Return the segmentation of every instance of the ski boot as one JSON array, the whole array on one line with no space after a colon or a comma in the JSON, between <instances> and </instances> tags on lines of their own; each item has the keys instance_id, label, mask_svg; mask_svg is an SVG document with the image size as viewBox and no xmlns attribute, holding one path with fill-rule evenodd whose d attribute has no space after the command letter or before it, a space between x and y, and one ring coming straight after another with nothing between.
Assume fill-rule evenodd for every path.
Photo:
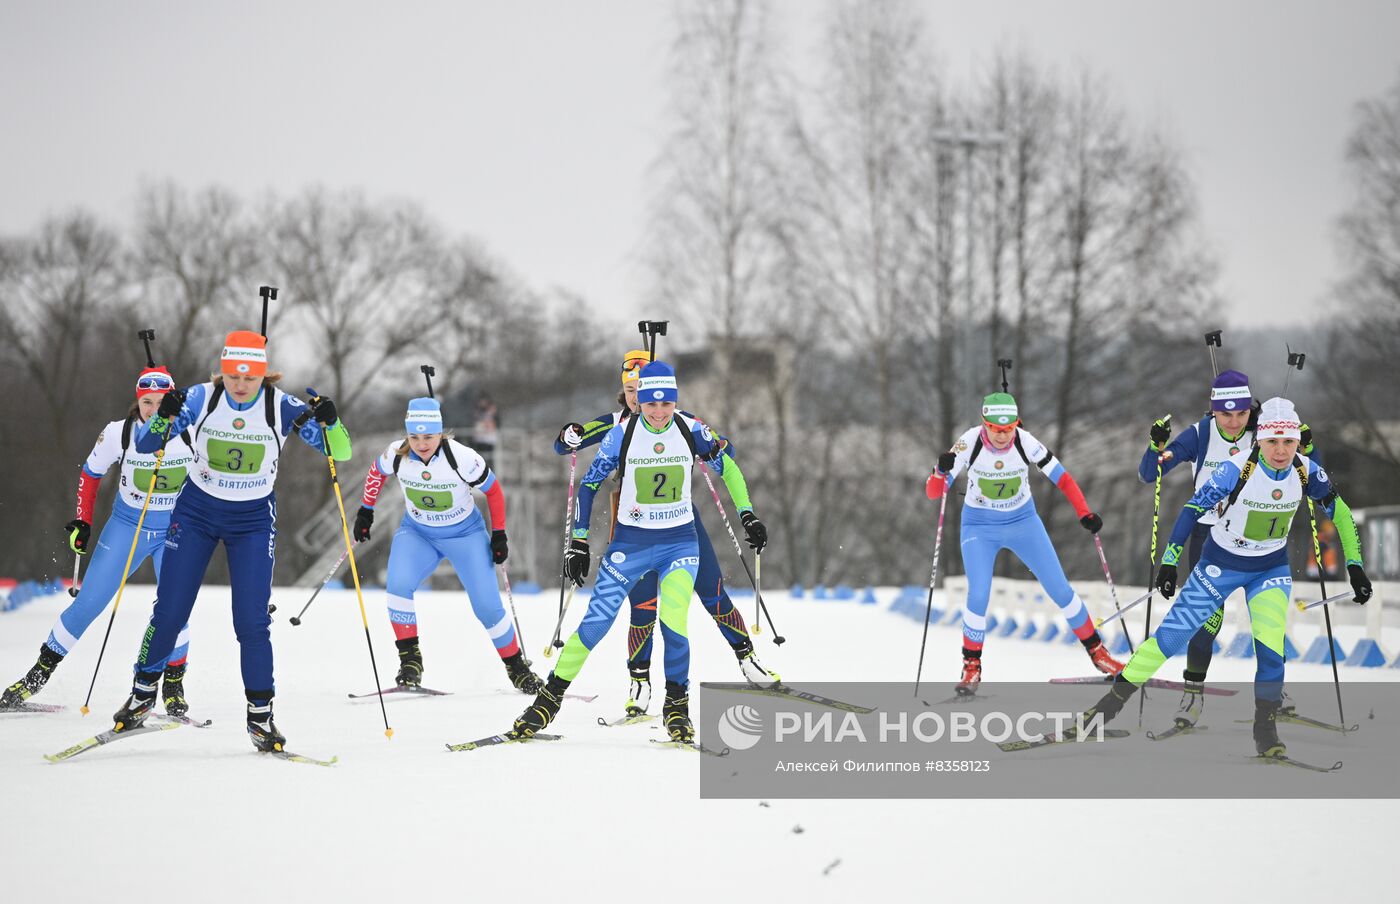
<instances>
[{"instance_id":1,"label":"ski boot","mask_svg":"<svg viewBox=\"0 0 1400 904\"><path fill-rule=\"evenodd\" d=\"M651 687L649 666L629 667L630 683L628 701L625 708L625 716L631 718L645 714L649 706L651 694Z\"/></svg>"},{"instance_id":2,"label":"ski boot","mask_svg":"<svg viewBox=\"0 0 1400 904\"><path fill-rule=\"evenodd\" d=\"M407 688L420 688L423 671L423 662L417 635L400 639L395 641L400 661L400 667L395 679L397 686Z\"/></svg>"},{"instance_id":3,"label":"ski boot","mask_svg":"<svg viewBox=\"0 0 1400 904\"><path fill-rule=\"evenodd\" d=\"M517 653L503 660L509 680L515 688L526 694L537 694L544 686L544 682L531 669L529 663L525 661L523 651L517 649Z\"/></svg>"},{"instance_id":4,"label":"ski boot","mask_svg":"<svg viewBox=\"0 0 1400 904\"><path fill-rule=\"evenodd\" d=\"M1203 709L1204 693L1204 683L1187 679L1178 710L1174 717L1175 724L1181 728L1195 727Z\"/></svg>"},{"instance_id":5,"label":"ski boot","mask_svg":"<svg viewBox=\"0 0 1400 904\"><path fill-rule=\"evenodd\" d=\"M1089 656L1095 667L1101 672L1108 675L1117 675L1124 669L1124 664L1113 658L1097 631L1088 638L1082 641Z\"/></svg>"},{"instance_id":6,"label":"ski boot","mask_svg":"<svg viewBox=\"0 0 1400 904\"><path fill-rule=\"evenodd\" d=\"M261 752L278 752L285 748L286 739L277 728L273 719L271 700L259 704L251 700L247 703L247 730L254 747Z\"/></svg>"},{"instance_id":7,"label":"ski boot","mask_svg":"<svg viewBox=\"0 0 1400 904\"><path fill-rule=\"evenodd\" d=\"M558 714L565 693L570 683L551 673L547 682L539 691L534 701L514 722L511 730L505 735L512 739L528 739L548 726Z\"/></svg>"},{"instance_id":8,"label":"ski boot","mask_svg":"<svg viewBox=\"0 0 1400 904\"><path fill-rule=\"evenodd\" d=\"M695 732L688 713L688 693L687 688L677 683L668 681L666 685L666 696L663 707L663 718L665 726L671 740L678 743L693 743Z\"/></svg>"},{"instance_id":9,"label":"ski boot","mask_svg":"<svg viewBox=\"0 0 1400 904\"><path fill-rule=\"evenodd\" d=\"M766 669L757 661L752 642L746 638L733 648L743 675L745 679L751 686L763 688L776 687L780 682L780 676L776 673Z\"/></svg>"},{"instance_id":10,"label":"ski boot","mask_svg":"<svg viewBox=\"0 0 1400 904\"><path fill-rule=\"evenodd\" d=\"M1082 713L1076 721L1065 729L1060 738L1062 740L1074 740L1078 735L1078 727L1081 723L1093 735L1089 727L1098 716L1102 715L1104 726L1120 713L1124 705L1140 688L1119 675L1114 681L1109 691L1092 707Z\"/></svg>"},{"instance_id":11,"label":"ski boot","mask_svg":"<svg viewBox=\"0 0 1400 904\"><path fill-rule=\"evenodd\" d=\"M44 644L41 648L36 662L23 678L8 687L0 696L0 710L16 708L26 700L40 691L49 679L54 668L62 661L63 657Z\"/></svg>"},{"instance_id":12,"label":"ski boot","mask_svg":"<svg viewBox=\"0 0 1400 904\"><path fill-rule=\"evenodd\" d=\"M138 672L134 680L131 694L125 704L113 716L115 732L130 731L141 727L155 705L161 676L158 672L145 677Z\"/></svg>"},{"instance_id":13,"label":"ski boot","mask_svg":"<svg viewBox=\"0 0 1400 904\"><path fill-rule=\"evenodd\" d=\"M1263 757L1277 757L1286 755L1286 747L1278 736L1276 719L1280 709L1280 702L1257 699L1253 727L1253 736L1257 753Z\"/></svg>"},{"instance_id":14,"label":"ski boot","mask_svg":"<svg viewBox=\"0 0 1400 904\"><path fill-rule=\"evenodd\" d=\"M963 668L960 680L955 689L956 694L960 696L974 696L980 684L981 676L980 650L976 651L963 648Z\"/></svg>"},{"instance_id":15,"label":"ski boot","mask_svg":"<svg viewBox=\"0 0 1400 904\"><path fill-rule=\"evenodd\" d=\"M186 663L178 666L167 666L164 672L162 698L167 715L174 717L182 717L187 715L189 707L184 695L183 680L187 667Z\"/></svg>"}]
</instances>

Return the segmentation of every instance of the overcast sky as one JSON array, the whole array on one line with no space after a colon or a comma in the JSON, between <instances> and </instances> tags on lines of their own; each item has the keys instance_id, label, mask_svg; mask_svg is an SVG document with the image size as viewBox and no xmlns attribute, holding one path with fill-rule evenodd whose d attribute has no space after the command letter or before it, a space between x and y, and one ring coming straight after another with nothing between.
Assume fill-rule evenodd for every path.
<instances>
[{"instance_id":1,"label":"overcast sky","mask_svg":"<svg viewBox=\"0 0 1400 904\"><path fill-rule=\"evenodd\" d=\"M2 3L0 18L0 233L26 232L47 215L82 205L116 222L130 217L139 180L169 177L190 188L219 183L250 197L268 189L289 195L308 184L363 188L369 196L414 198L454 232L471 234L537 289L566 286L613 310L645 315L644 279L635 259L644 226L647 174L663 135L671 5L653 0L459 3L299 2ZM1167 130L1187 153L1208 235L1224 264L1222 284L1234 323L1257 315L1300 324L1339 272L1330 228L1349 198L1340 157L1355 101L1380 93L1400 75L1400 4L1393 0L1132 2L1128 0L924 1L932 38L955 78L971 78L998 46L1023 46L1066 72L1083 63L1107 76L1136 122ZM778 4L777 35L790 58L812 73L825 3L794 0Z\"/></svg>"}]
</instances>

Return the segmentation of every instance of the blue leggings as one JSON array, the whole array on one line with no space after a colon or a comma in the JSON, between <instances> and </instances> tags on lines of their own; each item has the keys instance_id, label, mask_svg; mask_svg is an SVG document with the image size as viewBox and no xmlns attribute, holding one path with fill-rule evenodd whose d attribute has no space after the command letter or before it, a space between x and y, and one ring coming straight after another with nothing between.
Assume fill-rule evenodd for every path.
<instances>
[{"instance_id":1,"label":"blue leggings","mask_svg":"<svg viewBox=\"0 0 1400 904\"><path fill-rule=\"evenodd\" d=\"M275 561L276 505L273 494L258 500L232 502L213 497L187 481L179 494L167 533L154 610L136 661L137 672L148 673L161 670L173 654L181 626L187 623L209 563L220 541L225 546L231 582L233 627L240 645L240 664L246 697L254 703L266 703L274 696L273 661L268 607Z\"/></svg>"},{"instance_id":2,"label":"blue leggings","mask_svg":"<svg viewBox=\"0 0 1400 904\"><path fill-rule=\"evenodd\" d=\"M666 681L688 686L690 655L687 625L687 614L699 560L696 539L686 538L667 542L632 542L616 538L598 562L598 577L584 617L562 651L555 674L567 681L574 680L587 656L610 628L630 587L649 573L659 574L660 599L659 616L665 649Z\"/></svg>"},{"instance_id":3,"label":"blue leggings","mask_svg":"<svg viewBox=\"0 0 1400 904\"><path fill-rule=\"evenodd\" d=\"M1058 606L1070 627L1082 641L1095 633L1087 608L1068 582L1041 519L1031 508L1027 514L1010 521L997 522L962 519L961 550L968 583L968 596L963 618L964 648L979 652L984 644L987 611L995 559L1000 550L1009 549L1032 571L1054 603Z\"/></svg>"},{"instance_id":4,"label":"blue leggings","mask_svg":"<svg viewBox=\"0 0 1400 904\"><path fill-rule=\"evenodd\" d=\"M78 594L56 620L45 643L54 652L62 656L68 655L91 624L114 598L122 577L122 569L131 548L136 531L136 522L114 513L102 528ZM147 558L151 558L158 579L161 572L167 529L164 524L149 529L143 524L128 574L134 574ZM179 632L175 647L170 656L170 664L182 665L188 656L189 633L187 623Z\"/></svg>"},{"instance_id":5,"label":"blue leggings","mask_svg":"<svg viewBox=\"0 0 1400 904\"><path fill-rule=\"evenodd\" d=\"M462 524L439 528L420 525L406 514L395 533L389 559L386 584L388 613L397 639L418 636L415 591L445 557L450 561L467 593L474 612L502 659L512 656L520 650L514 626L502 603L484 521L479 511L474 511Z\"/></svg>"},{"instance_id":6,"label":"blue leggings","mask_svg":"<svg viewBox=\"0 0 1400 904\"><path fill-rule=\"evenodd\" d=\"M1256 698L1280 701L1284 674L1284 643L1285 623L1292 582L1288 563L1257 571L1238 570L1215 564L1207 558L1196 563L1187 582L1152 637L1137 650L1122 672L1123 677L1141 687L1168 658L1182 651L1201 627L1235 590L1243 588L1247 599L1256 656Z\"/></svg>"},{"instance_id":7,"label":"blue leggings","mask_svg":"<svg viewBox=\"0 0 1400 904\"><path fill-rule=\"evenodd\" d=\"M697 536L699 564L695 579L695 592L725 639L736 651L747 652L751 646L744 619L726 591L716 552L697 512L694 521ZM628 637L628 668L649 667L651 661L655 626L657 618L658 580L656 573L650 571L639 579L628 594L630 606L630 621Z\"/></svg>"}]
</instances>

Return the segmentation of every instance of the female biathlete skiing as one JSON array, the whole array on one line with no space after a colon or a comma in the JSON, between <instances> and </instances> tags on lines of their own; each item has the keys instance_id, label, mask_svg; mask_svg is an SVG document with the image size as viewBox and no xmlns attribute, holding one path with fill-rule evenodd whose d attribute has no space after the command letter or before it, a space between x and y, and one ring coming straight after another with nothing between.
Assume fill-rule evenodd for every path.
<instances>
[{"instance_id":1,"label":"female biathlete skiing","mask_svg":"<svg viewBox=\"0 0 1400 904\"><path fill-rule=\"evenodd\" d=\"M984 397L981 425L964 432L949 452L941 454L937 468L925 483L928 497L935 500L950 491L958 475L967 470L967 491L961 519L961 550L968 583L968 597L963 616L963 671L955 690L962 695L973 695L981 681L981 662L994 561L1000 550L1009 548L1033 572L1101 672L1114 675L1122 668L1103 644L1084 603L1066 579L1052 543L1036 510L1027 480L1032 462L1058 487L1074 507L1082 526L1096 534L1103 523L1089 508L1076 482L1047 448L1021 427L1016 401L1009 393L1001 392Z\"/></svg>"},{"instance_id":2,"label":"female biathlete skiing","mask_svg":"<svg viewBox=\"0 0 1400 904\"><path fill-rule=\"evenodd\" d=\"M276 502L273 490L283 445L292 432L324 455L328 438L330 454L339 462L351 458L350 438L330 398L317 397L313 408L275 387L282 374L268 373L265 337L248 330L229 333L221 355L221 372L209 382L165 394L156 416L136 430L134 445L141 453L152 453L188 429L196 460L181 488L172 512L153 615L139 651L131 696L114 716L115 732L139 728L151 711L160 674L173 652L181 626L187 622L209 562L220 540L224 543L230 572L233 624L241 649L241 669L247 703L247 730L254 746L261 751L282 750L286 740L272 721L273 663L269 609L276 537Z\"/></svg>"},{"instance_id":3,"label":"female biathlete skiing","mask_svg":"<svg viewBox=\"0 0 1400 904\"><path fill-rule=\"evenodd\" d=\"M76 517L65 526L70 547L77 555L88 555L93 510L100 482L114 464L118 466L118 487L109 518L101 530L93 556L76 598L63 610L40 649L37 662L23 678L8 687L0 697L0 709L14 709L43 688L53 672L112 599L122 580L122 571L130 554L132 574L150 557L157 576L161 574L166 533L178 491L193 460L188 434L172 435L153 483L154 454L133 448L133 433L154 415L163 397L175 388L173 379L164 366L143 369L134 386L136 398L125 418L107 423L79 473ZM183 685L188 653L188 628L183 623L164 671L163 701L168 715L183 716L188 710ZM143 520L140 515L149 492L150 498ZM136 537L138 519L142 525Z\"/></svg>"},{"instance_id":4,"label":"female biathlete skiing","mask_svg":"<svg viewBox=\"0 0 1400 904\"><path fill-rule=\"evenodd\" d=\"M1170 423L1165 419L1157 420L1149 430L1149 445L1140 462L1139 477L1144 483L1153 483L1183 462L1189 462L1196 492L1202 488L1218 465L1236 455L1254 448L1256 410L1246 374L1226 369L1212 382L1209 413L1170 442ZM1195 725L1203 709L1205 680L1213 655L1215 640L1223 624L1223 602L1188 642L1183 676L1185 688L1175 722L1185 727ZM1198 561L1207 538L1218 519L1217 509L1209 509L1197 520L1183 549L1184 554L1178 566L1189 570ZM1299 452L1310 458L1316 458L1309 427L1302 425Z\"/></svg>"},{"instance_id":5,"label":"female biathlete skiing","mask_svg":"<svg viewBox=\"0 0 1400 904\"><path fill-rule=\"evenodd\" d=\"M1349 509L1324 470L1313 461L1298 455L1302 425L1291 401L1275 397L1263 403L1258 418L1255 445L1220 463L1183 509L1174 526L1154 584L1168 600L1175 593L1183 547L1203 513L1215 509L1219 515L1180 595L1150 639L1141 645L1117 677L1109 692L1083 716L1085 725L1098 713L1111 721L1129 698L1172 656L1178 653L1235 589L1245 590L1256 657L1254 739L1258 755L1273 757L1287 753L1277 734L1276 718L1280 707L1284 675L1284 635L1292 580L1287 547L1289 528L1305 496L1318 502L1339 530L1355 601L1363 604L1373 592L1362 566L1359 537Z\"/></svg>"},{"instance_id":6,"label":"female biathlete skiing","mask_svg":"<svg viewBox=\"0 0 1400 904\"><path fill-rule=\"evenodd\" d=\"M757 660L743 617L728 595L714 547L697 512L694 521L700 559L695 581L695 591L738 660L742 673L747 681L758 686L771 686L780 680L777 674L765 669ZM630 617L627 664L630 677L630 688L625 713L628 717L640 716L647 710L651 695L650 668L657 613L658 587L655 572L641 577L629 592ZM623 360L621 369L622 391L618 397L619 409L602 415L584 424L570 423L561 429L554 445L556 453L562 455L599 443L614 428L639 412L637 388L641 370L651 359L651 353L644 349L629 351ZM617 525L619 490L613 490L612 524ZM723 454L732 460L734 449L725 439Z\"/></svg>"},{"instance_id":7,"label":"female biathlete skiing","mask_svg":"<svg viewBox=\"0 0 1400 904\"><path fill-rule=\"evenodd\" d=\"M605 635L629 591L645 574L656 572L659 589L659 617L665 652L666 693L662 718L673 742L693 742L694 733L688 711L689 653L687 614L700 558L695 515L691 500L692 466L697 459L720 475L740 512L750 544L761 550L766 540L766 529L752 511L745 480L735 460L723 455L723 443L701 420L677 411L677 384L673 368L658 360L642 367L637 391L641 412L610 428L580 485L572 540L565 559L566 575L581 587L590 568L589 523L594 499L603 481L615 470L620 472L621 493L617 528L600 563L600 575L581 623L565 644L556 668L532 705L515 721L508 738L527 738L547 727L558 714L565 691L579 673L589 653Z\"/></svg>"},{"instance_id":8,"label":"female biathlete skiing","mask_svg":"<svg viewBox=\"0 0 1400 904\"><path fill-rule=\"evenodd\" d=\"M409 689L421 687L423 667L414 592L445 557L451 562L469 597L474 612L502 660L512 685L525 693L537 693L544 684L527 665L511 617L503 607L493 564L504 564L508 555L505 496L499 481L478 452L455 441L444 429L440 404L433 398L410 399L405 419L406 438L391 443L370 467L353 532L358 543L370 538L375 503L388 475L396 476L405 498L406 511L394 535L388 563L387 606L401 665L395 683ZM486 494L493 529L489 533L471 493L474 488Z\"/></svg>"}]
</instances>

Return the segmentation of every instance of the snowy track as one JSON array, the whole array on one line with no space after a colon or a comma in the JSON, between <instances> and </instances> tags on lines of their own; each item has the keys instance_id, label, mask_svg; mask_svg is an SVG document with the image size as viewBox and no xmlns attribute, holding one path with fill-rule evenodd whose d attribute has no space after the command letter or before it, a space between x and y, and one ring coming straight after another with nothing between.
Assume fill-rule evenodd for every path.
<instances>
[{"instance_id":1,"label":"snowy track","mask_svg":"<svg viewBox=\"0 0 1400 904\"><path fill-rule=\"evenodd\" d=\"M622 625L594 651L573 691L600 695L595 703L568 701L553 728L565 741L449 754L442 745L501 732L523 707L461 593L424 593L418 602L428 685L455 692L442 698L386 698L395 738L385 740L377 701L345 699L374 686L353 592L324 592L299 628L286 623L309 596L303 589L276 590L277 717L293 751L341 761L331 770L276 762L253 752L243 731L243 702L226 588L206 588L194 613L188 690L194 715L215 720L208 730L181 729L129 740L57 766L41 759L105 728L128 690L129 668L154 590L132 586L127 592L88 717L78 714L101 640L104 614L38 700L70 707L53 715L0 716L0 867L5 900L148 900L152 891L129 866L137 856L154 872L188 877L176 890L194 901L246 901L267 879L277 899L429 902L527 894L590 900L672 897L682 900L878 900L883 898L1072 901L1092 891L1150 901L1179 900L1184 886L1217 898L1267 887L1271 901L1315 900L1344 888L1375 895L1396 882L1390 833L1376 830L1400 817L1397 802L1071 801L1020 802L700 801L697 756L648 744L662 735L655 722L605 729L594 721L619 716L626 693ZM789 642L779 651L761 634L759 656L790 680L911 680L920 626L872 605L791 601L776 593L767 599ZM1079 647L992 639L986 656L988 680L1033 680L1087 672ZM66 598L55 596L0 617L0 679L8 683L26 670ZM732 655L697 604L690 612L696 680L738 681ZM557 602L548 594L515 597L531 656L540 672ZM1284 863L1297 837L1336 830L1346 836L1311 868L1263 879L1260 863ZM926 677L932 694L957 676L958 631L935 626L930 632ZM381 590L366 595L382 681L391 683L396 663ZM1213 679L1249 680L1252 662L1217 658ZM1400 677L1400 671L1347 669L1343 681ZM1289 666L1290 677L1331 678L1325 666ZM1121 817L1139 842L1124 845L1116 824ZM1162 884L1167 864L1184 883ZM652 678L662 678L659 649Z\"/></svg>"}]
</instances>

